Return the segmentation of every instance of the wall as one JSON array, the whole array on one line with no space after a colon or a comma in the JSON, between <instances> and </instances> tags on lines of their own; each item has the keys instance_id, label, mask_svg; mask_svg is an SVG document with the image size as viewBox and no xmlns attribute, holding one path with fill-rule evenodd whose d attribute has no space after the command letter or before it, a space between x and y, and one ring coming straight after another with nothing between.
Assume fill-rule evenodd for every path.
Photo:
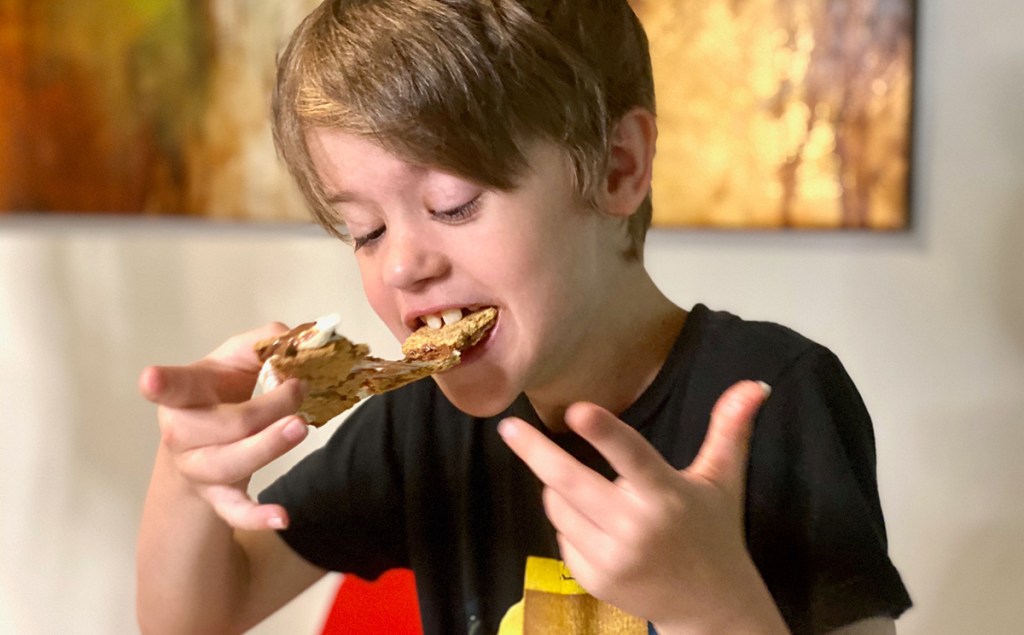
<instances>
[{"instance_id":1,"label":"wall","mask_svg":"<svg viewBox=\"0 0 1024 635\"><path fill-rule=\"evenodd\" d=\"M654 232L647 261L659 282L682 305L700 301L745 315L784 322L831 346L845 362L875 415L880 463L880 483L894 557L918 605L899 623L902 634L1017 633L1024 616L1018 596L1024 585L1024 509L1016 489L1024 479L1024 421L1024 115L1024 5L1015 0L984 0L973 3L928 3L922 9L920 80L914 232L899 236L771 235ZM133 633L133 542L156 436L153 409L133 391L136 375L145 364L188 362L234 332L273 319L294 322L332 310L341 310L352 333L386 356L398 350L362 300L353 263L344 249L310 229L259 229L177 222L17 218L0 220L0 398L5 420L0 427L0 480L4 518L0 533L0 633ZM257 633L315 632L334 583L332 578ZM326 436L319 432L303 446L310 449ZM259 477L263 484L283 465Z\"/></svg>"}]
</instances>

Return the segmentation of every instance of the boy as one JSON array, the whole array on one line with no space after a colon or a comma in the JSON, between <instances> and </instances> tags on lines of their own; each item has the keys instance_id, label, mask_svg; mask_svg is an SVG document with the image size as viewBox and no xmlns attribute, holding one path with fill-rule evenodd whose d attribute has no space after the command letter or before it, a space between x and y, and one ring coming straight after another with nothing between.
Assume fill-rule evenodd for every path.
<instances>
[{"instance_id":1,"label":"boy","mask_svg":"<svg viewBox=\"0 0 1024 635\"><path fill-rule=\"evenodd\" d=\"M832 353L779 326L742 320L699 305L687 313L659 292L642 264L643 239L650 222L650 182L656 135L653 90L644 34L625 0L573 3L518 0L330 0L300 25L281 60L273 114L277 144L321 224L353 245L370 305L398 338L448 312L496 306L497 326L453 370L368 401L349 417L331 440L253 502L245 490L250 474L302 441L307 427L294 414L304 389L294 381L249 400L258 367L251 343L285 329L277 324L234 338L205 358L187 367L152 367L143 372L139 389L159 407L162 435L139 541L139 616L145 632L236 632L248 629L332 569L372 578L394 566L414 569L426 633L601 632L718 633L888 633L910 600L888 558L876 488L871 424L853 385Z\"/></svg>"}]
</instances>

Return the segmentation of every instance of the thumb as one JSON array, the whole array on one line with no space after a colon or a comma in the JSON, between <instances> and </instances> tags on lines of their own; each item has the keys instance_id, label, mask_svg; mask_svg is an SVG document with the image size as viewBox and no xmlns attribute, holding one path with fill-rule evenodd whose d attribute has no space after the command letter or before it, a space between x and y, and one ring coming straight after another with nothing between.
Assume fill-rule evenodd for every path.
<instances>
[{"instance_id":1,"label":"thumb","mask_svg":"<svg viewBox=\"0 0 1024 635\"><path fill-rule=\"evenodd\" d=\"M708 432L697 456L686 471L690 475L698 477L710 482L729 493L739 504L742 510L750 439L754 419L760 407L772 390L764 382L742 381L726 390L712 409Z\"/></svg>"}]
</instances>

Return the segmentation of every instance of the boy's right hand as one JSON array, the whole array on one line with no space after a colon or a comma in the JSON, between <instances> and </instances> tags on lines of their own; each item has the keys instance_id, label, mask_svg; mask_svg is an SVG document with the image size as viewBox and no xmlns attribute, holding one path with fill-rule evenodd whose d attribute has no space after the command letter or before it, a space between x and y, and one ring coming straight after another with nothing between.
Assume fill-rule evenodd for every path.
<instances>
[{"instance_id":1,"label":"boy's right hand","mask_svg":"<svg viewBox=\"0 0 1024 635\"><path fill-rule=\"evenodd\" d=\"M298 445L309 433L305 420L295 414L307 390L298 380L288 380L267 394L251 397L261 364L252 348L256 342L285 332L288 328L279 323L274 323L232 338L203 358L186 366L152 366L144 369L139 378L139 389L143 396L158 406L162 451L186 484L211 505L218 515L232 527L249 530L282 529L288 525L288 514L280 505L258 505L246 492L252 473Z\"/></svg>"}]
</instances>

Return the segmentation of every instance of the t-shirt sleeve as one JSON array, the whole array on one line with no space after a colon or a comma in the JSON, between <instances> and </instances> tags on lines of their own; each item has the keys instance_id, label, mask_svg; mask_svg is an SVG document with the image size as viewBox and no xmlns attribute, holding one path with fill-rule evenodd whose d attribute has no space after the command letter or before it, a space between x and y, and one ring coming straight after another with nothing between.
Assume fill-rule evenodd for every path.
<instances>
[{"instance_id":1,"label":"t-shirt sleeve","mask_svg":"<svg viewBox=\"0 0 1024 635\"><path fill-rule=\"evenodd\" d=\"M822 633L865 618L880 616L896 617L910 606L910 598L887 552L887 537L877 489L875 444L871 420L856 388L838 359L826 349L815 345L798 356L772 383L773 392L758 418L753 438L748 488L747 532L751 552L793 633Z\"/></svg>"},{"instance_id":2,"label":"t-shirt sleeve","mask_svg":"<svg viewBox=\"0 0 1024 635\"><path fill-rule=\"evenodd\" d=\"M372 398L347 418L323 447L313 452L259 495L260 503L280 503L290 514L290 526L279 534L299 555L321 568L355 574L366 579L373 579L388 569L406 565L407 560L404 524L401 511L402 469L395 452L394 426L386 399Z\"/></svg>"}]
</instances>

